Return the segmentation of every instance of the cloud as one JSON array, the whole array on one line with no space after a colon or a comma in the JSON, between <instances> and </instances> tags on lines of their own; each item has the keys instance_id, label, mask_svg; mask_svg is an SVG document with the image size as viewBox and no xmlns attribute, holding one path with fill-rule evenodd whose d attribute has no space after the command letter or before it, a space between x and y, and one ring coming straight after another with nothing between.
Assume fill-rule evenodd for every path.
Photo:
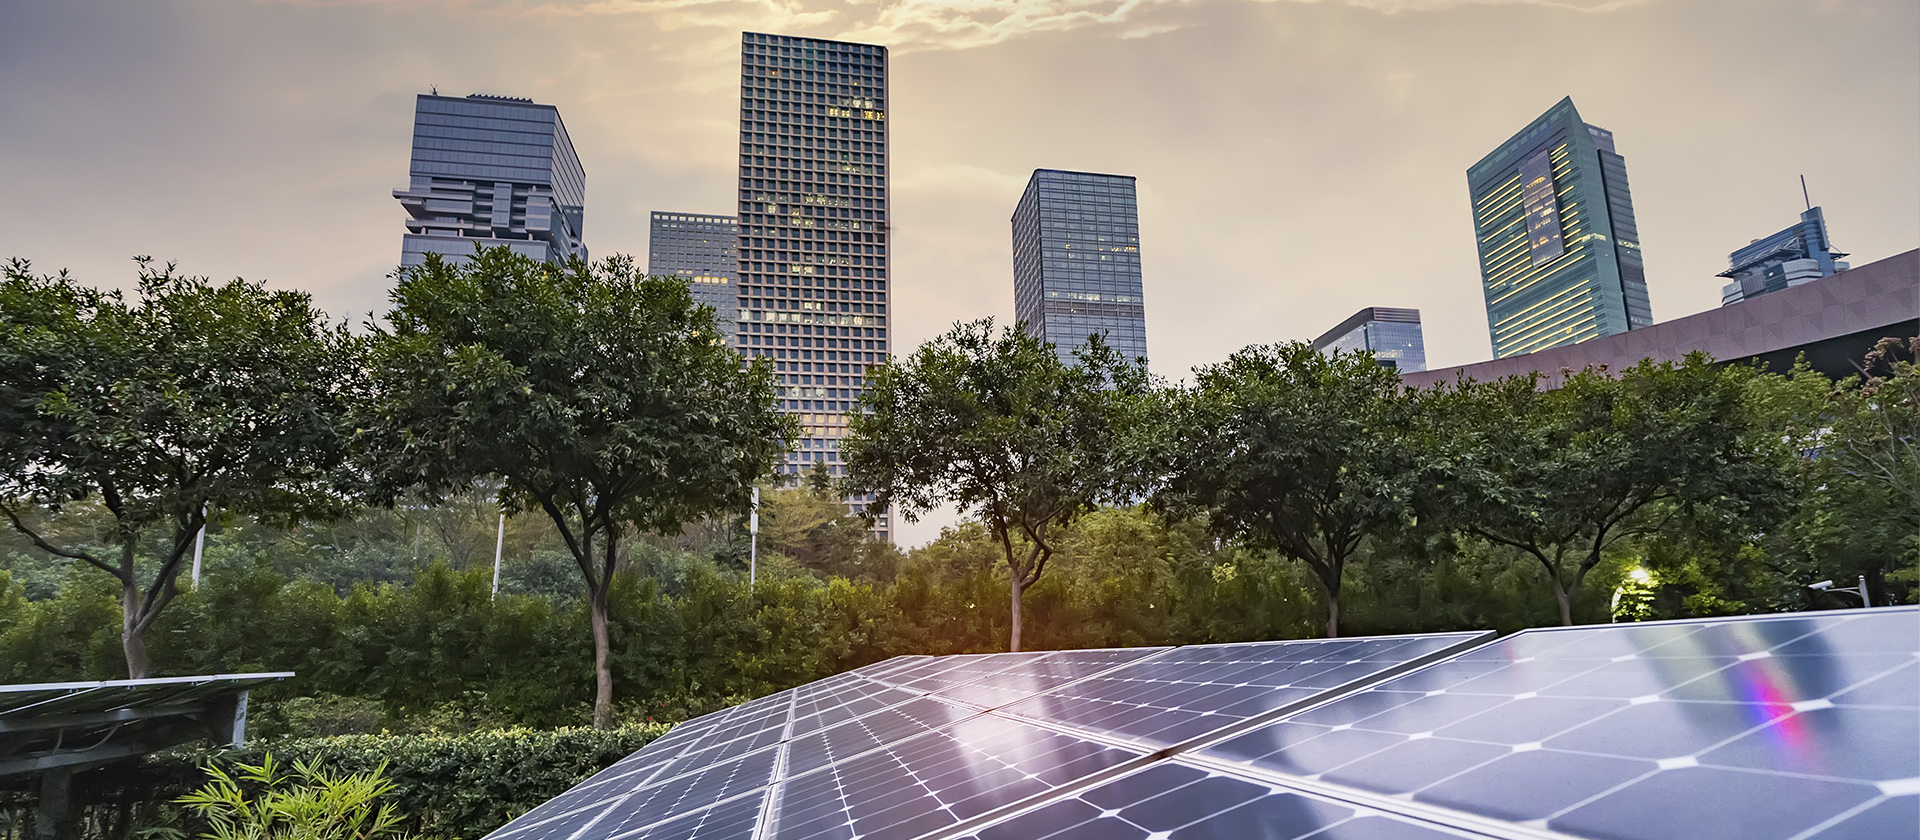
<instances>
[{"instance_id":1,"label":"cloud","mask_svg":"<svg viewBox=\"0 0 1920 840\"><path fill-rule=\"evenodd\" d=\"M1197 7L1247 3L1337 3L1389 14L1435 12L1470 6L1536 6L1586 13L1604 13L1647 4L1654 0L425 0L255 0L260 3L311 6L417 6L429 4L460 8L471 13L513 16L644 18L663 32L695 29L754 30L823 36L886 45L898 52L971 49L1038 34L1103 27L1120 28L1115 37L1130 39L1150 37L1187 27L1188 23L1138 23L1135 14L1154 8Z\"/></svg>"}]
</instances>

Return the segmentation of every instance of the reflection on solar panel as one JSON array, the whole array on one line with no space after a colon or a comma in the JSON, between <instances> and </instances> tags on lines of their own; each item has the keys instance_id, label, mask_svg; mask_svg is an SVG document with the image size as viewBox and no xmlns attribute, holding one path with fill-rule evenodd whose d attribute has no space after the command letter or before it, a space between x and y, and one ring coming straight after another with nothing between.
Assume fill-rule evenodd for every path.
<instances>
[{"instance_id":1,"label":"reflection on solar panel","mask_svg":"<svg viewBox=\"0 0 1920 840\"><path fill-rule=\"evenodd\" d=\"M1532 630L1494 641L1485 633L948 657L900 657L691 721L597 776L489 836L503 840L718 838L802 840L1090 840L1094 838L1177 840L1420 838L1920 838L1920 610L1902 607L1807 614Z\"/></svg>"}]
</instances>

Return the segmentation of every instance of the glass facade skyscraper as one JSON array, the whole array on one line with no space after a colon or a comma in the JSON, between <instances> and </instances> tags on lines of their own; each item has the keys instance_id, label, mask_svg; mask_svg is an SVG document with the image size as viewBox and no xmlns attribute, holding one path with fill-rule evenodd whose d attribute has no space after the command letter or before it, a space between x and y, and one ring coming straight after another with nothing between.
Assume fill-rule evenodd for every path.
<instances>
[{"instance_id":1,"label":"glass facade skyscraper","mask_svg":"<svg viewBox=\"0 0 1920 840\"><path fill-rule=\"evenodd\" d=\"M1718 275L1734 281L1723 287L1723 306L1760 295L1799 285L1846 270L1850 265L1838 259L1847 255L1834 249L1830 241L1821 207L1810 207L1801 216L1800 222L1768 237L1756 241L1729 254L1730 269Z\"/></svg>"},{"instance_id":2,"label":"glass facade skyscraper","mask_svg":"<svg viewBox=\"0 0 1920 840\"><path fill-rule=\"evenodd\" d=\"M736 268L735 252L738 244L738 226L735 217L714 215L653 211L650 223L648 275L675 276L687 278L695 300L714 308L731 342L735 334L738 304L735 286Z\"/></svg>"},{"instance_id":3,"label":"glass facade skyscraper","mask_svg":"<svg viewBox=\"0 0 1920 840\"><path fill-rule=\"evenodd\" d=\"M1361 310L1315 340L1311 346L1318 351L1345 350L1371 353L1380 365L1394 368L1401 372L1417 372L1427 370L1419 309L1370 307Z\"/></svg>"},{"instance_id":4,"label":"glass facade skyscraper","mask_svg":"<svg viewBox=\"0 0 1920 840\"><path fill-rule=\"evenodd\" d=\"M1494 356L1502 358L1649 326L1652 318L1624 160L1616 151L1612 132L1584 123L1570 98L1562 100L1467 171Z\"/></svg>"},{"instance_id":5,"label":"glass facade skyscraper","mask_svg":"<svg viewBox=\"0 0 1920 840\"><path fill-rule=\"evenodd\" d=\"M1127 359L1146 359L1147 348L1135 178L1128 176L1042 169L1034 171L1011 219L1014 272L1015 314L1031 334L1053 344L1063 361L1074 362L1073 351L1098 333Z\"/></svg>"},{"instance_id":6,"label":"glass facade skyscraper","mask_svg":"<svg viewBox=\"0 0 1920 840\"><path fill-rule=\"evenodd\" d=\"M471 256L476 244L507 247L533 259L557 262L589 256L583 241L584 172L556 108L525 99L475 94L461 98L430 94L417 96L408 189L392 192L408 212L401 265L419 265L429 252L460 260Z\"/></svg>"},{"instance_id":7,"label":"glass facade skyscraper","mask_svg":"<svg viewBox=\"0 0 1920 840\"><path fill-rule=\"evenodd\" d=\"M781 468L794 478L819 464L835 477L846 473L839 447L868 368L885 360L890 349L887 48L880 46L759 33L742 33L742 53L738 236L738 317L735 344L745 356L770 358L780 375L782 408L798 416L803 430L799 447ZM884 516L876 522L875 534L887 538L889 523Z\"/></svg>"}]
</instances>

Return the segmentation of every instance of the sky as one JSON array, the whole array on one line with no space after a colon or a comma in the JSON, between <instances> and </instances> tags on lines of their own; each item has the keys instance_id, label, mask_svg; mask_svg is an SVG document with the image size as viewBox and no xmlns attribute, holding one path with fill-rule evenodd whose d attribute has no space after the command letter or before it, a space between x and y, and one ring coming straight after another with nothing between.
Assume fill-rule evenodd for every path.
<instances>
[{"instance_id":1,"label":"sky","mask_svg":"<svg viewBox=\"0 0 1920 840\"><path fill-rule=\"evenodd\" d=\"M1075 169L1137 176L1149 347L1153 371L1174 381L1249 344L1313 338L1366 305L1420 308L1431 367L1490 358L1464 170L1566 95L1588 122L1611 130L1628 169L1656 321L1717 307L1729 251L1792 224L1804 206L1799 177L1855 265L1920 247L1920 2L1894 0L550 0L0 0L0 253L102 285L131 285L135 254L176 261L188 272L307 290L330 314L359 320L384 309L406 216L390 191L406 186L414 95L429 91L523 96L559 107L587 173L586 241L595 255L646 254L649 211L735 212L739 36L743 30L851 40L890 47L894 351L902 354L961 320L1013 317L1009 217L1033 168ZM950 516L900 526L902 544L925 543Z\"/></svg>"}]
</instances>

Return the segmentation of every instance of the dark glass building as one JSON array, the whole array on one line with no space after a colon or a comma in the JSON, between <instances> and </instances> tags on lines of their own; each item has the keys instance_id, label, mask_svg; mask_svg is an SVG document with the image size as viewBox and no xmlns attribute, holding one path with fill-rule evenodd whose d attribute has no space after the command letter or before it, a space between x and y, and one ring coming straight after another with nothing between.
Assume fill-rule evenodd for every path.
<instances>
[{"instance_id":1,"label":"dark glass building","mask_svg":"<svg viewBox=\"0 0 1920 840\"><path fill-rule=\"evenodd\" d=\"M738 316L736 344L745 356L773 359L782 384L782 407L802 420L802 441L782 469L795 478L818 464L837 477L846 471L838 447L868 368L885 360L890 349L887 48L880 46L769 34L743 33L738 214ZM889 524L882 516L874 531L886 538Z\"/></svg>"},{"instance_id":2,"label":"dark glass building","mask_svg":"<svg viewBox=\"0 0 1920 840\"><path fill-rule=\"evenodd\" d=\"M734 283L736 272L735 250L739 241L736 218L728 216L653 211L650 223L648 275L677 276L687 279L696 301L715 308L731 342L735 333L738 299Z\"/></svg>"},{"instance_id":3,"label":"dark glass building","mask_svg":"<svg viewBox=\"0 0 1920 840\"><path fill-rule=\"evenodd\" d=\"M1427 370L1419 309L1371 307L1361 310L1315 340L1311 346L1318 351L1345 350L1371 353L1379 364L1403 372L1418 372Z\"/></svg>"},{"instance_id":4,"label":"dark glass building","mask_svg":"<svg viewBox=\"0 0 1920 840\"><path fill-rule=\"evenodd\" d=\"M1128 359L1146 359L1147 351L1135 177L1042 169L1034 171L1011 219L1016 316L1031 334L1051 343L1064 360L1073 362L1073 351L1097 333Z\"/></svg>"},{"instance_id":5,"label":"dark glass building","mask_svg":"<svg viewBox=\"0 0 1920 840\"><path fill-rule=\"evenodd\" d=\"M1799 223L1730 253L1730 268L1719 275L1733 281L1723 287L1723 306L1802 284L1849 269L1849 265L1839 259L1848 255L1834 249L1830 241L1821 207L1810 207L1802 215Z\"/></svg>"},{"instance_id":6,"label":"dark glass building","mask_svg":"<svg viewBox=\"0 0 1920 840\"><path fill-rule=\"evenodd\" d=\"M392 192L408 212L401 265L419 265L430 252L461 260L473 254L475 244L506 247L534 259L555 262L589 257L583 241L584 172L556 108L523 99L475 94L462 98L433 95L417 96L409 188Z\"/></svg>"},{"instance_id":7,"label":"dark glass building","mask_svg":"<svg viewBox=\"0 0 1920 840\"><path fill-rule=\"evenodd\" d=\"M1609 131L1585 123L1567 97L1467 171L1494 357L1502 358L1649 326L1652 321L1639 243L1625 167Z\"/></svg>"}]
</instances>

